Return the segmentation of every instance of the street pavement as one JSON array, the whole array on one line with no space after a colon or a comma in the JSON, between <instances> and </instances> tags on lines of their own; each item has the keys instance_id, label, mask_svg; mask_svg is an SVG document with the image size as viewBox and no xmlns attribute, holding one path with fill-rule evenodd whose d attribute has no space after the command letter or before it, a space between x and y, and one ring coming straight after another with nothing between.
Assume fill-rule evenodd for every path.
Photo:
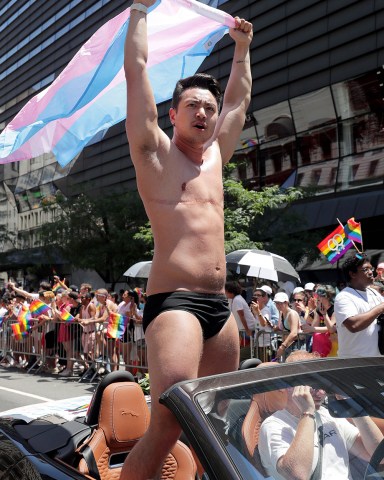
<instances>
[{"instance_id":1,"label":"street pavement","mask_svg":"<svg viewBox=\"0 0 384 480\"><path fill-rule=\"evenodd\" d=\"M29 374L22 370L12 367L5 367L0 364L0 413L15 408L55 400L60 400L88 395L92 395L96 387L95 383L82 382L78 383L79 377L67 378L45 373Z\"/></svg>"}]
</instances>

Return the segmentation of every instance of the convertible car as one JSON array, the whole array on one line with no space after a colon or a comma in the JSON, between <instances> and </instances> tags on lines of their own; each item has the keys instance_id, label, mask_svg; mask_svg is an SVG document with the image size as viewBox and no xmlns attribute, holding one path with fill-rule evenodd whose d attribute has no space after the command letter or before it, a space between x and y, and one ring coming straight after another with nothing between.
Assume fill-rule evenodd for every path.
<instances>
[{"instance_id":1,"label":"convertible car","mask_svg":"<svg viewBox=\"0 0 384 480\"><path fill-rule=\"evenodd\" d=\"M323 359L294 363L261 365L257 367L176 384L162 395L160 401L172 411L179 421L183 431L182 437L166 459L162 472L162 479L192 480L274 479L267 471L259 443L260 429L263 422L276 412L286 408L288 395L294 387L305 386L325 392L324 407L331 417L350 423L357 417L364 417L378 426L380 435L384 430L384 357L351 359ZM140 387L127 372L118 371L107 375L98 385L86 413L70 420L51 413L29 421L5 416L0 419L0 479L5 480L93 479L108 480L118 479L125 458L149 425L150 408ZM352 454L348 460L349 478L357 480L383 478L381 462L384 456L384 442L379 439L367 459Z\"/></svg>"}]
</instances>

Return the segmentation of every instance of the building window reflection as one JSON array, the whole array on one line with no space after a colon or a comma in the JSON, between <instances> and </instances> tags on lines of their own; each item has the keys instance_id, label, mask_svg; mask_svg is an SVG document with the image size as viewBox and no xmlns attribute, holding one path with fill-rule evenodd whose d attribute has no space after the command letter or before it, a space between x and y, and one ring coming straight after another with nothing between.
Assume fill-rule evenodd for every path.
<instances>
[{"instance_id":1,"label":"building window reflection","mask_svg":"<svg viewBox=\"0 0 384 480\"><path fill-rule=\"evenodd\" d=\"M298 136L298 148L299 154L298 159L299 165L306 165L316 163L327 160L330 160L339 156L339 150L337 130L337 124L332 125L328 125L319 129L304 132Z\"/></svg>"},{"instance_id":2,"label":"building window reflection","mask_svg":"<svg viewBox=\"0 0 384 480\"><path fill-rule=\"evenodd\" d=\"M332 124L336 122L336 113L331 93L331 89L329 87L291 99L290 102L294 124L297 132L303 132L324 125Z\"/></svg>"},{"instance_id":3,"label":"building window reflection","mask_svg":"<svg viewBox=\"0 0 384 480\"><path fill-rule=\"evenodd\" d=\"M295 178L295 186L309 189L317 194L328 193L384 183L384 70L381 68L376 71L365 74L359 77L324 88L254 112L248 116L242 135L242 139L235 154L243 163L238 172L238 177L245 180L255 189L274 184L282 185L289 177ZM254 130L254 144L246 146L244 142L252 138Z\"/></svg>"}]
</instances>

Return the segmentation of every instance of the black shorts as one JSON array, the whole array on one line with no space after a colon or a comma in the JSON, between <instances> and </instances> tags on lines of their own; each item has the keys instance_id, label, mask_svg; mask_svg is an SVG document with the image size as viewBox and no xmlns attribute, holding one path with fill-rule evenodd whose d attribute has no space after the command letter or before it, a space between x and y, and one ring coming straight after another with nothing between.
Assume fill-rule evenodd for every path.
<instances>
[{"instance_id":1,"label":"black shorts","mask_svg":"<svg viewBox=\"0 0 384 480\"><path fill-rule=\"evenodd\" d=\"M189 312L195 316L200 323L203 333L203 338L206 340L216 335L222 329L229 317L231 312L229 308L228 300L226 296L222 294L209 294L193 292L178 291L176 292L169 292L156 294L148 296L143 315L143 326L144 334L149 324L162 312L176 310Z\"/></svg>"}]
</instances>

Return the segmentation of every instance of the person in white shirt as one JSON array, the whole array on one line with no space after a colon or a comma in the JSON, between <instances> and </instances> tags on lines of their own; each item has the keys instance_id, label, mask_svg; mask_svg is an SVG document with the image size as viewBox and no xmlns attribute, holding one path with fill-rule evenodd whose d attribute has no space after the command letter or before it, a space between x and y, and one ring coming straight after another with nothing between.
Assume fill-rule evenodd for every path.
<instances>
[{"instance_id":1,"label":"person in white shirt","mask_svg":"<svg viewBox=\"0 0 384 480\"><path fill-rule=\"evenodd\" d=\"M269 357L266 348L271 346L271 334L273 331L273 326L271 320L271 312L267 305L269 299L268 294L268 286L262 286L255 289L251 304L251 310L260 324L260 330L255 336L259 350L258 357L264 361L268 361Z\"/></svg>"},{"instance_id":2,"label":"person in white shirt","mask_svg":"<svg viewBox=\"0 0 384 480\"><path fill-rule=\"evenodd\" d=\"M379 340L379 327L377 318L384 313L384 298L375 290L371 286L374 280L373 273L374 269L365 254L348 257L343 266L343 270L348 284L336 297L335 302L335 312L339 346L338 353L338 357L373 356L379 356L380 352L378 344Z\"/></svg>"},{"instance_id":3,"label":"person in white shirt","mask_svg":"<svg viewBox=\"0 0 384 480\"><path fill-rule=\"evenodd\" d=\"M317 478L326 479L348 480L351 479L349 465L349 455L357 457L367 462L383 438L383 434L369 416L353 417L351 423L345 418L333 418L322 405L327 393L321 389L315 389L306 385L300 385L281 391L287 394L287 404L285 409L276 412L264 420L261 426L258 446L262 464L269 475L276 480L284 480L288 478L300 478L311 479L320 460L321 468ZM303 351L296 351L291 354L286 362L292 362L315 359L316 355ZM322 454L319 461L320 444L322 440ZM319 427L322 423L322 438L319 434Z\"/></svg>"},{"instance_id":4,"label":"person in white shirt","mask_svg":"<svg viewBox=\"0 0 384 480\"><path fill-rule=\"evenodd\" d=\"M239 331L244 331L250 337L255 329L255 318L252 313L246 301L242 295L241 296L242 289L240 285L234 282L228 282L225 286L225 293L227 297L230 301L231 306L231 310L236 320Z\"/></svg>"}]
</instances>

